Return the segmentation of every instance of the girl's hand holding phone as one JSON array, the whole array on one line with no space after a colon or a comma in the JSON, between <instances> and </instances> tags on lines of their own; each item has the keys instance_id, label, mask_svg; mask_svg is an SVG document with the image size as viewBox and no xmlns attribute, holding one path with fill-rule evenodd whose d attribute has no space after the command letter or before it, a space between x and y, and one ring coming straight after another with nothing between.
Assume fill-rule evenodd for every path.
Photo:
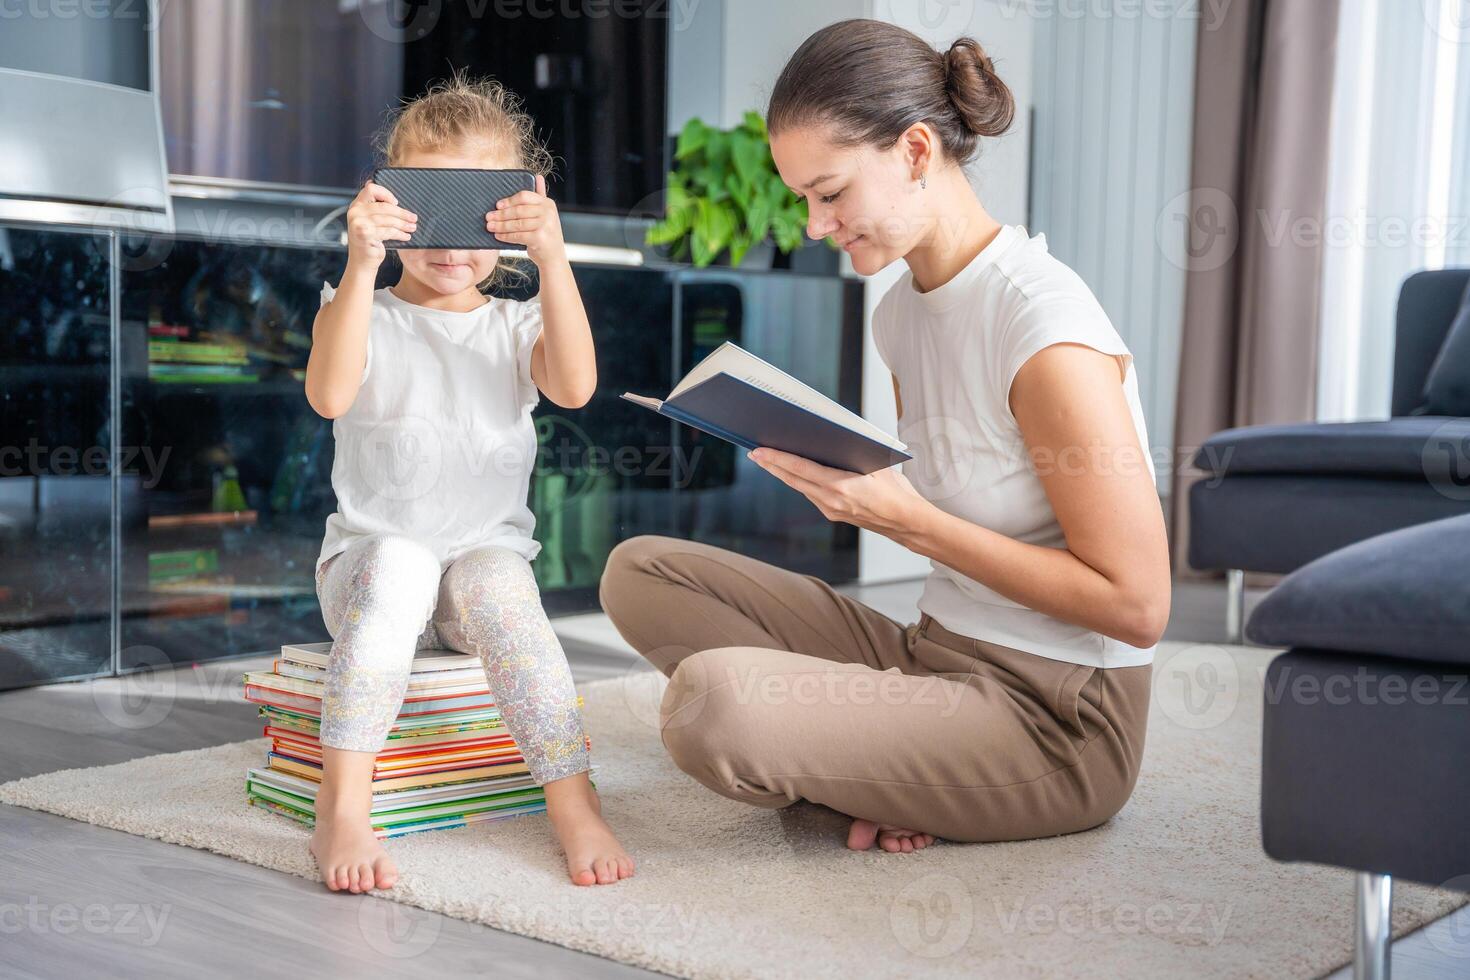
<instances>
[{"instance_id":1,"label":"girl's hand holding phone","mask_svg":"<svg viewBox=\"0 0 1470 980\"><path fill-rule=\"evenodd\" d=\"M355 197L347 212L348 251L349 265L358 264L366 268L376 269L386 257L385 240L409 240L417 226L417 215L399 206L396 198L389 190L369 180Z\"/></svg>"},{"instance_id":2,"label":"girl's hand holding phone","mask_svg":"<svg viewBox=\"0 0 1470 980\"><path fill-rule=\"evenodd\" d=\"M566 261L565 245L557 206L546 194L545 178L537 174L535 191L523 191L499 202L496 209L486 214L486 228L499 239L526 247L528 258L540 268L544 268L547 262Z\"/></svg>"}]
</instances>

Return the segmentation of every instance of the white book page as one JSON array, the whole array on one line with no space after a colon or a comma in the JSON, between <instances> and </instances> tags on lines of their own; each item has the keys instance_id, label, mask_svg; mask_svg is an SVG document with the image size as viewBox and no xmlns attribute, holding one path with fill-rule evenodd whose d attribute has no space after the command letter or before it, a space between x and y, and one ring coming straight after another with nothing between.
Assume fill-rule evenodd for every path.
<instances>
[{"instance_id":1,"label":"white book page","mask_svg":"<svg viewBox=\"0 0 1470 980\"><path fill-rule=\"evenodd\" d=\"M732 343L727 341L693 368L670 393L669 401L689 388L722 372L746 382L811 412L897 450L906 451L905 444L796 378Z\"/></svg>"}]
</instances>

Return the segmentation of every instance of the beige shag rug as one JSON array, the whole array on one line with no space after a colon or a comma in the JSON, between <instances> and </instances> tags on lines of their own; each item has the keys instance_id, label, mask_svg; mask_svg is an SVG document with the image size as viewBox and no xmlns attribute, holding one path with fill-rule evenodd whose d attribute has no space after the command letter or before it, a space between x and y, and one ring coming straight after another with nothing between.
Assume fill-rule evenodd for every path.
<instances>
[{"instance_id":1,"label":"beige shag rug","mask_svg":"<svg viewBox=\"0 0 1470 980\"><path fill-rule=\"evenodd\" d=\"M1156 662L1154 704L1143 771L1133 799L1110 823L1092 832L1037 841L983 845L942 844L912 855L848 852L842 847L845 821L823 808L802 804L784 811L758 810L715 796L676 770L665 756L654 723L663 677L643 669L583 688L605 810L639 863L637 877L613 887L575 888L566 881L560 855L541 816L410 837L389 844L404 873L390 899L670 974L702 978L923 976L1014 977L1316 977L1350 961L1353 875L1343 870L1273 863L1260 848L1258 814L1261 677L1271 651L1166 643ZM305 828L244 804L243 772L264 759L264 740L27 778L0 787L0 801L209 851L296 875L315 877ZM1395 889L1396 935L1443 916L1466 901L1458 894L1405 885Z\"/></svg>"}]
</instances>

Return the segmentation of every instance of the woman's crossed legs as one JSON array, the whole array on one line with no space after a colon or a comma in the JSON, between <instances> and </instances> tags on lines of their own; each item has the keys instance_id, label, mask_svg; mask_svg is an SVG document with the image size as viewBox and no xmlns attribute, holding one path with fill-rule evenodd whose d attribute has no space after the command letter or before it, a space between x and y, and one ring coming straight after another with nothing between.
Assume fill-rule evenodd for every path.
<instances>
[{"instance_id":1,"label":"woman's crossed legs","mask_svg":"<svg viewBox=\"0 0 1470 980\"><path fill-rule=\"evenodd\" d=\"M662 706L662 738L677 766L717 793L758 806L780 807L805 798L854 817L849 846L907 850L934 835L967 841L1023 839L1084 830L1104 822L1121 807L1132 790L1142 752L1150 683L1148 667L1097 669L1048 659L954 634L927 617L907 628L819 581L705 544L646 535L620 544L610 557L601 587L602 606L626 639L671 679Z\"/></svg>"}]
</instances>

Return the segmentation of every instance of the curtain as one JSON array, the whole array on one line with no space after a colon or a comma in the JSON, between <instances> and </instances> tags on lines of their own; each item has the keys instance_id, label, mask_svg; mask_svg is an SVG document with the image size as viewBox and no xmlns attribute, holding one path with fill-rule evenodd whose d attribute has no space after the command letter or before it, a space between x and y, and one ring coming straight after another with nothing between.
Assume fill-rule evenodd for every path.
<instances>
[{"instance_id":1,"label":"curtain","mask_svg":"<svg viewBox=\"0 0 1470 980\"><path fill-rule=\"evenodd\" d=\"M1190 463L1195 448L1216 431L1237 426L1313 419L1323 247L1309 229L1321 228L1325 206L1339 0L1235 0L1216 18L1201 19L1198 37L1185 303L1175 437L1177 469L1171 494L1176 574L1187 575L1188 491L1200 474Z\"/></svg>"},{"instance_id":2,"label":"curtain","mask_svg":"<svg viewBox=\"0 0 1470 980\"><path fill-rule=\"evenodd\" d=\"M1387 418L1390 413L1395 311L1401 282L1415 271L1470 264L1470 22L1468 0L1427 0L1409 5L1398 0L1342 0L1329 186L1317 415L1323 421Z\"/></svg>"}]
</instances>

